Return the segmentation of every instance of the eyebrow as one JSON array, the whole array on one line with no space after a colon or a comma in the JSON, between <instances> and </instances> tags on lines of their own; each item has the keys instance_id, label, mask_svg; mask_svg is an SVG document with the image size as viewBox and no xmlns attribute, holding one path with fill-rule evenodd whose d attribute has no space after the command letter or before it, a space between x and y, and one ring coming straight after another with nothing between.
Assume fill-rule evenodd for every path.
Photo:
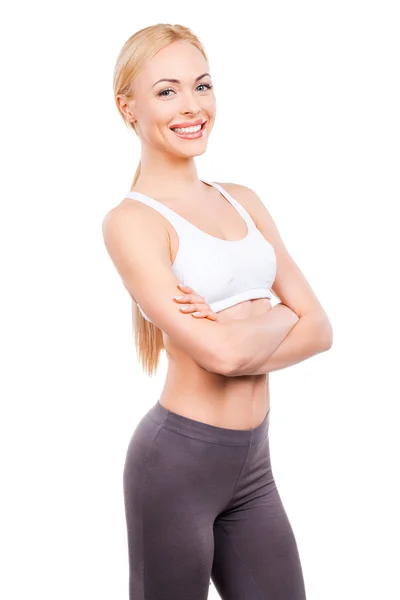
<instances>
[{"instance_id":1,"label":"eyebrow","mask_svg":"<svg viewBox=\"0 0 400 600\"><path fill-rule=\"evenodd\" d=\"M177 79L169 79L163 78L165 79L161 79L154 83L152 86L153 87L158 83L164 81L176 83L181 83L181 81ZM194 80L196 82L206 76L212 76L208 73L205 73L201 75Z\"/></svg>"}]
</instances>

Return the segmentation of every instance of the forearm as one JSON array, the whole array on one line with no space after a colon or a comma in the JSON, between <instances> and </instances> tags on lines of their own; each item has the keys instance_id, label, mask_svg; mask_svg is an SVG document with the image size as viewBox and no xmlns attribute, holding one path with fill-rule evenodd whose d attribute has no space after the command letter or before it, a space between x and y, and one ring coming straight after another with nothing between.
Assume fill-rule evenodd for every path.
<instances>
[{"instance_id":1,"label":"forearm","mask_svg":"<svg viewBox=\"0 0 400 600\"><path fill-rule=\"evenodd\" d=\"M281 302L265 313L242 319L235 319L223 324L226 330L225 343L232 367L229 372L230 376L240 375L243 368L250 370L256 369L262 366L273 354L299 320L298 316L290 309Z\"/></svg>"},{"instance_id":2,"label":"forearm","mask_svg":"<svg viewBox=\"0 0 400 600\"><path fill-rule=\"evenodd\" d=\"M264 359L259 355L253 357L248 363L243 362L232 374L232 376L251 375L259 375L284 368L300 362L329 349L332 343L332 329L329 321L324 314L317 312L313 312L302 316L271 355Z\"/></svg>"}]
</instances>

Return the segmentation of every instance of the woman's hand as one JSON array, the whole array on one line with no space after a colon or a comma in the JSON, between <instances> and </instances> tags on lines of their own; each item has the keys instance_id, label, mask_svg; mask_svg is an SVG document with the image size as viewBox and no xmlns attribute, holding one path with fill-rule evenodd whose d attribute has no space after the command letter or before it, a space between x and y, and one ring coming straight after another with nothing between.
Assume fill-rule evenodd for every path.
<instances>
[{"instance_id":1,"label":"woman's hand","mask_svg":"<svg viewBox=\"0 0 400 600\"><path fill-rule=\"evenodd\" d=\"M179 291L184 292L184 295L174 297L175 301L186 305L179 308L183 313L191 313L194 318L207 318L213 321L218 321L217 313L214 313L204 299L199 295L190 287L182 284L178 284Z\"/></svg>"}]
</instances>

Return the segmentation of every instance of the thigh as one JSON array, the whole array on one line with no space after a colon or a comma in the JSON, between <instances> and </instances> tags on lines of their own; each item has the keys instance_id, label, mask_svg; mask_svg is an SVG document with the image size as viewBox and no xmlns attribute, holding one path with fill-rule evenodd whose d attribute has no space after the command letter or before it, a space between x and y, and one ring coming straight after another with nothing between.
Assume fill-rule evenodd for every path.
<instances>
[{"instance_id":1,"label":"thigh","mask_svg":"<svg viewBox=\"0 0 400 600\"><path fill-rule=\"evenodd\" d=\"M240 479L232 502L228 509L219 515L214 524L214 558L212 570L212 580L222 600L305 600L306 597L301 562L295 537L272 474L269 452L268 440L259 449L249 459Z\"/></svg>"},{"instance_id":2,"label":"thigh","mask_svg":"<svg viewBox=\"0 0 400 600\"><path fill-rule=\"evenodd\" d=\"M203 463L202 444L209 453L211 446L167 430L150 419L144 419L129 446L124 471L124 492L129 554L129 578L130 600L176 600L181 598L187 600L206 600L208 596L214 548L213 523L215 515L209 502L210 489L205 480L207 469Z\"/></svg>"}]
</instances>

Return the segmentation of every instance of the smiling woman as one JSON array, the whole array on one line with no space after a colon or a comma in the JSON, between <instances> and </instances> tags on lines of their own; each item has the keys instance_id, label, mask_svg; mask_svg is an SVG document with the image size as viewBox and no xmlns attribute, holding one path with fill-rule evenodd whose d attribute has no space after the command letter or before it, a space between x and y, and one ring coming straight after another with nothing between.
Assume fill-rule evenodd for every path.
<instances>
[{"instance_id":1,"label":"smiling woman","mask_svg":"<svg viewBox=\"0 0 400 600\"><path fill-rule=\"evenodd\" d=\"M302 309L317 304L292 263L273 224L259 208L250 189L236 184L204 181L198 177L194 159L205 152L216 117L216 100L207 56L199 39L186 26L159 24L138 31L126 41L118 57L114 73L114 91L117 108L126 125L134 131L141 143L141 159L130 190L102 221L105 246L133 302L135 339L140 361L148 374L155 374L162 349L167 353L168 371L162 393L134 430L126 454L123 476L129 559L129 600L199 600L207 597L210 577L222 600L233 598L278 598L282 600L305 600L305 588L297 543L272 474L269 447L270 396L267 363L303 319L286 305L271 306L272 286ZM184 297L190 308L193 299L207 305L215 318L192 318L175 298L181 283L190 287ZM303 326L294 348L313 343L313 352L327 348L319 320L313 331ZM300 295L293 294L293 282L300 287Z\"/></svg>"}]
</instances>

